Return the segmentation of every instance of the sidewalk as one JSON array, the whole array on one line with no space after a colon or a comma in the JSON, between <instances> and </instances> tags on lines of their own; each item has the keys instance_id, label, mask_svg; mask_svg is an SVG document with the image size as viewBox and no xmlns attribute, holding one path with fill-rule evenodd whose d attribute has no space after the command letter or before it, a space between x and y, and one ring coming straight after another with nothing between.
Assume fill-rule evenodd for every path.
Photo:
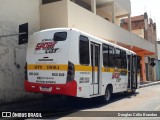
<instances>
[{"instance_id":1,"label":"sidewalk","mask_svg":"<svg viewBox=\"0 0 160 120\"><path fill-rule=\"evenodd\" d=\"M148 81L142 82L141 80L140 84L140 88L147 87L148 86L160 84L160 81Z\"/></svg>"}]
</instances>

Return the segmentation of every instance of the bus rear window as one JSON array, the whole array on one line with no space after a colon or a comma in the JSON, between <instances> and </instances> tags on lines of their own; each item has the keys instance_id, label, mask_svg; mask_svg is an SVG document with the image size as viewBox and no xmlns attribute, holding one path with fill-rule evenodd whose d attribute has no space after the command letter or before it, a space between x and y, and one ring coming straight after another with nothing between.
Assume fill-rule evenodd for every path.
<instances>
[{"instance_id":1,"label":"bus rear window","mask_svg":"<svg viewBox=\"0 0 160 120\"><path fill-rule=\"evenodd\" d=\"M54 41L65 41L67 38L67 32L58 32L54 34Z\"/></svg>"}]
</instances>

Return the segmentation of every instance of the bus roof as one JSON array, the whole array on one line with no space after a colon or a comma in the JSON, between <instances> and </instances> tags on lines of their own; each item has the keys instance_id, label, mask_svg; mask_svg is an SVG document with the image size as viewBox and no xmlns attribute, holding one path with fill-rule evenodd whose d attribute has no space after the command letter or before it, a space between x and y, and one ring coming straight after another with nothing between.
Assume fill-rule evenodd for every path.
<instances>
[{"instance_id":1,"label":"bus roof","mask_svg":"<svg viewBox=\"0 0 160 120\"><path fill-rule=\"evenodd\" d=\"M100 42L108 44L117 48L119 48L123 50L127 51L133 54L137 54L136 53L128 49L123 47L110 42L101 38L95 36L87 33L79 30L75 28L50 28L52 29L47 29L39 31L34 33L33 35L36 34L43 32L45 32L55 30L60 31L61 30L70 31L70 30L81 33L82 34L87 36L88 37L94 38L95 39L99 41Z\"/></svg>"}]
</instances>

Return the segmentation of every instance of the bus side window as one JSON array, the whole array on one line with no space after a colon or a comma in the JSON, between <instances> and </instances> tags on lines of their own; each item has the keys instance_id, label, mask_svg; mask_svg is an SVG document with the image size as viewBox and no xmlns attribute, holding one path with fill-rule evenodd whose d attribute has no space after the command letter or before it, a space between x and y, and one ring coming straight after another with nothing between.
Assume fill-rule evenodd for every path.
<instances>
[{"instance_id":1,"label":"bus side window","mask_svg":"<svg viewBox=\"0 0 160 120\"><path fill-rule=\"evenodd\" d=\"M126 52L122 50L118 49L116 49L116 67L119 68L127 68L127 63L126 56Z\"/></svg>"},{"instance_id":2,"label":"bus side window","mask_svg":"<svg viewBox=\"0 0 160 120\"><path fill-rule=\"evenodd\" d=\"M126 51L121 51L122 64L122 68L128 69L127 68L127 60Z\"/></svg>"},{"instance_id":3,"label":"bus side window","mask_svg":"<svg viewBox=\"0 0 160 120\"><path fill-rule=\"evenodd\" d=\"M103 64L105 67L109 65L109 49L108 51L109 47L110 46L104 45L103 46Z\"/></svg>"},{"instance_id":4,"label":"bus side window","mask_svg":"<svg viewBox=\"0 0 160 120\"><path fill-rule=\"evenodd\" d=\"M80 64L85 65L89 65L90 64L89 55L89 39L86 37L81 35L80 38L79 47L80 57L79 55L80 59L79 57L80 61Z\"/></svg>"},{"instance_id":5,"label":"bus side window","mask_svg":"<svg viewBox=\"0 0 160 120\"><path fill-rule=\"evenodd\" d=\"M103 65L106 67L114 67L114 62L115 64L114 59L114 48L112 46L104 45L103 46Z\"/></svg>"},{"instance_id":6,"label":"bus side window","mask_svg":"<svg viewBox=\"0 0 160 120\"><path fill-rule=\"evenodd\" d=\"M109 66L111 67L115 67L115 51L114 47L110 46L109 47Z\"/></svg>"}]
</instances>

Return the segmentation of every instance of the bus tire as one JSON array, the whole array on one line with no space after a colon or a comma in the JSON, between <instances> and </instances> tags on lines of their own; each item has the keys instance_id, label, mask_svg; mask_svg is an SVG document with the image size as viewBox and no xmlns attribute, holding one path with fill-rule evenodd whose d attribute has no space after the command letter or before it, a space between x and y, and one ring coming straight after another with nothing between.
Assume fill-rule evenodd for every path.
<instances>
[{"instance_id":1,"label":"bus tire","mask_svg":"<svg viewBox=\"0 0 160 120\"><path fill-rule=\"evenodd\" d=\"M135 94L136 93L136 89L133 89L132 92L132 94Z\"/></svg>"},{"instance_id":2,"label":"bus tire","mask_svg":"<svg viewBox=\"0 0 160 120\"><path fill-rule=\"evenodd\" d=\"M103 98L105 103L108 103L111 99L112 91L110 87L107 87L105 91L105 94Z\"/></svg>"}]
</instances>

